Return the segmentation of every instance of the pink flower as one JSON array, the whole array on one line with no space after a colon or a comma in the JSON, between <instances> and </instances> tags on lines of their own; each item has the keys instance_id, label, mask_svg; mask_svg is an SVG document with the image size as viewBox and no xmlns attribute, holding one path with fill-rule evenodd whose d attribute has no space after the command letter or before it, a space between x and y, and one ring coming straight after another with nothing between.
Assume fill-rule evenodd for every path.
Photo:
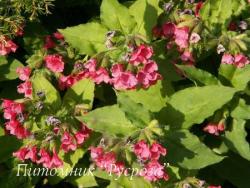
<instances>
[{"instance_id":1,"label":"pink flower","mask_svg":"<svg viewBox=\"0 0 250 188\"><path fill-rule=\"evenodd\" d=\"M152 144L150 149L151 155L151 159L156 160L158 160L160 158L160 154L161 155L165 156L167 153L166 149L159 144L159 143L156 142Z\"/></svg>"},{"instance_id":2,"label":"pink flower","mask_svg":"<svg viewBox=\"0 0 250 188\"><path fill-rule=\"evenodd\" d=\"M138 142L134 145L134 152L138 159L139 158L141 160L145 161L149 159L150 159L151 155L150 149L144 140L142 140Z\"/></svg>"},{"instance_id":3,"label":"pink flower","mask_svg":"<svg viewBox=\"0 0 250 188\"><path fill-rule=\"evenodd\" d=\"M179 28L175 28L175 33L174 31L175 37L175 43L181 48L187 48L188 46L189 32L189 28L187 27L183 27Z\"/></svg>"},{"instance_id":4,"label":"pink flower","mask_svg":"<svg viewBox=\"0 0 250 188\"><path fill-rule=\"evenodd\" d=\"M20 123L21 122L19 122L15 120L11 120L11 121L5 123L5 127L7 131L8 130L9 131L11 135L15 135L18 139L23 139L27 138L30 134L30 132L23 127Z\"/></svg>"},{"instance_id":5,"label":"pink flower","mask_svg":"<svg viewBox=\"0 0 250 188\"><path fill-rule=\"evenodd\" d=\"M241 68L248 64L250 64L250 62L246 56L242 54L238 54L235 56L235 60L234 64L239 68Z\"/></svg>"},{"instance_id":6,"label":"pink flower","mask_svg":"<svg viewBox=\"0 0 250 188\"><path fill-rule=\"evenodd\" d=\"M76 140L76 143L79 145L83 144L86 139L89 138L91 131L86 125L82 124L81 130L77 132L74 136Z\"/></svg>"},{"instance_id":7,"label":"pink flower","mask_svg":"<svg viewBox=\"0 0 250 188\"><path fill-rule=\"evenodd\" d=\"M38 165L39 164L44 164L42 165L46 168L50 168L51 164L51 158L49 154L46 150L42 148L42 150L41 148L39 152L40 158L40 159L36 161Z\"/></svg>"},{"instance_id":8,"label":"pink flower","mask_svg":"<svg viewBox=\"0 0 250 188\"><path fill-rule=\"evenodd\" d=\"M138 83L136 78L131 72L127 71L128 72L123 72L120 74L121 75L110 80L112 81L109 81L113 84L115 89L119 90L134 89L136 87L137 83Z\"/></svg>"},{"instance_id":9,"label":"pink flower","mask_svg":"<svg viewBox=\"0 0 250 188\"><path fill-rule=\"evenodd\" d=\"M159 162L155 161L152 161L148 163L145 167L146 170L144 174L141 175L145 176L143 177L149 181L155 182L156 181L160 179L164 179L166 182L169 178L168 175L164 170L164 166L162 166Z\"/></svg>"},{"instance_id":10,"label":"pink flower","mask_svg":"<svg viewBox=\"0 0 250 188\"><path fill-rule=\"evenodd\" d=\"M219 134L225 130L225 127L223 123L216 124L210 123L204 127L203 130L203 131L213 135L219 136Z\"/></svg>"},{"instance_id":11,"label":"pink flower","mask_svg":"<svg viewBox=\"0 0 250 188\"><path fill-rule=\"evenodd\" d=\"M234 62L234 57L230 54L224 53L222 57L221 63L224 64L233 64Z\"/></svg>"},{"instance_id":12,"label":"pink flower","mask_svg":"<svg viewBox=\"0 0 250 188\"><path fill-rule=\"evenodd\" d=\"M182 57L180 57L182 61L187 61L185 62L189 61L194 62L195 61L191 52L189 51L184 51L184 53L180 56Z\"/></svg>"},{"instance_id":13,"label":"pink flower","mask_svg":"<svg viewBox=\"0 0 250 188\"><path fill-rule=\"evenodd\" d=\"M49 168L58 168L63 166L63 161L61 160L56 152L55 147L53 150L53 155L50 162Z\"/></svg>"},{"instance_id":14,"label":"pink flower","mask_svg":"<svg viewBox=\"0 0 250 188\"><path fill-rule=\"evenodd\" d=\"M37 148L38 147L34 146L30 148L29 149L25 156L25 159L29 159L33 162L36 162L37 160Z\"/></svg>"},{"instance_id":15,"label":"pink flower","mask_svg":"<svg viewBox=\"0 0 250 188\"><path fill-rule=\"evenodd\" d=\"M29 150L27 147L24 147L22 148L17 151L13 153L13 156L17 158L21 161L24 161L25 159L25 157Z\"/></svg>"},{"instance_id":16,"label":"pink flower","mask_svg":"<svg viewBox=\"0 0 250 188\"><path fill-rule=\"evenodd\" d=\"M68 76L62 76L64 75L60 76L58 82L60 90L65 90L63 89L69 88L75 83L77 82L76 78L74 78L74 77L70 75Z\"/></svg>"},{"instance_id":17,"label":"pink flower","mask_svg":"<svg viewBox=\"0 0 250 188\"><path fill-rule=\"evenodd\" d=\"M18 47L12 40L8 40L5 36L3 39L0 39L0 55L6 55L10 53L11 52L16 52L16 51Z\"/></svg>"},{"instance_id":18,"label":"pink flower","mask_svg":"<svg viewBox=\"0 0 250 188\"><path fill-rule=\"evenodd\" d=\"M53 72L63 72L64 68L64 64L62 56L61 56L57 54L53 55L47 55L44 60L45 60L45 66L50 70Z\"/></svg>"},{"instance_id":19,"label":"pink flower","mask_svg":"<svg viewBox=\"0 0 250 188\"><path fill-rule=\"evenodd\" d=\"M153 54L153 49L150 47L143 44L138 47L137 48L132 54L131 58L130 59L130 63L136 66L140 64L140 63L144 63L143 64L147 62L147 60L151 58Z\"/></svg>"},{"instance_id":20,"label":"pink flower","mask_svg":"<svg viewBox=\"0 0 250 188\"><path fill-rule=\"evenodd\" d=\"M24 110L24 105L20 103L17 103L13 101L4 99L2 105L2 106L4 113L4 118L10 120L14 120L16 118L17 114L22 114L22 113Z\"/></svg>"},{"instance_id":21,"label":"pink flower","mask_svg":"<svg viewBox=\"0 0 250 188\"><path fill-rule=\"evenodd\" d=\"M96 161L103 156L104 152L102 147L90 147L90 151L91 151L90 155L93 161Z\"/></svg>"},{"instance_id":22,"label":"pink flower","mask_svg":"<svg viewBox=\"0 0 250 188\"><path fill-rule=\"evenodd\" d=\"M64 133L61 139L61 147L64 151L66 153L70 151L71 149L71 151L75 151L77 147L76 142L75 144L74 140L75 142L74 137L71 136L68 132L64 132Z\"/></svg>"},{"instance_id":23,"label":"pink flower","mask_svg":"<svg viewBox=\"0 0 250 188\"><path fill-rule=\"evenodd\" d=\"M154 28L153 26L152 32L154 37L159 38L162 36L162 28L157 26L155 26Z\"/></svg>"},{"instance_id":24,"label":"pink flower","mask_svg":"<svg viewBox=\"0 0 250 188\"><path fill-rule=\"evenodd\" d=\"M93 81L94 80L96 84L99 84L103 82L105 83L109 83L110 79L109 75L106 69L102 67L98 69L95 73L93 77Z\"/></svg>"},{"instance_id":25,"label":"pink flower","mask_svg":"<svg viewBox=\"0 0 250 188\"><path fill-rule=\"evenodd\" d=\"M162 30L163 36L164 36L169 38L174 36L176 27L174 23L168 22L166 23L162 26Z\"/></svg>"},{"instance_id":26,"label":"pink flower","mask_svg":"<svg viewBox=\"0 0 250 188\"><path fill-rule=\"evenodd\" d=\"M111 69L111 73L113 77L119 77L124 71L124 69L123 64L114 64Z\"/></svg>"},{"instance_id":27,"label":"pink flower","mask_svg":"<svg viewBox=\"0 0 250 188\"><path fill-rule=\"evenodd\" d=\"M18 84L17 91L18 93L23 94L24 94L25 97L30 98L32 97L32 83L29 81L25 81L25 82L19 85Z\"/></svg>"},{"instance_id":28,"label":"pink flower","mask_svg":"<svg viewBox=\"0 0 250 188\"><path fill-rule=\"evenodd\" d=\"M45 38L45 42L44 47L46 49L50 49L55 47L56 45L51 36L49 35L48 34Z\"/></svg>"},{"instance_id":29,"label":"pink flower","mask_svg":"<svg viewBox=\"0 0 250 188\"><path fill-rule=\"evenodd\" d=\"M192 44L198 43L201 39L200 35L196 33L192 33L190 37L189 42Z\"/></svg>"},{"instance_id":30,"label":"pink flower","mask_svg":"<svg viewBox=\"0 0 250 188\"><path fill-rule=\"evenodd\" d=\"M104 169L109 172L111 171L112 165L113 164L115 164L116 160L115 153L113 152L109 152L104 154L95 161L97 166L102 169Z\"/></svg>"},{"instance_id":31,"label":"pink flower","mask_svg":"<svg viewBox=\"0 0 250 188\"><path fill-rule=\"evenodd\" d=\"M31 73L31 69L28 67L18 67L16 70L17 74L19 74L19 79L23 81L24 81L28 80Z\"/></svg>"},{"instance_id":32,"label":"pink flower","mask_svg":"<svg viewBox=\"0 0 250 188\"><path fill-rule=\"evenodd\" d=\"M64 36L59 32L54 32L56 33L53 33L54 38L56 38L58 40L62 40L63 41L64 40Z\"/></svg>"},{"instance_id":33,"label":"pink flower","mask_svg":"<svg viewBox=\"0 0 250 188\"><path fill-rule=\"evenodd\" d=\"M93 72L96 71L97 62L96 59L92 59L88 60L88 62L84 64L84 66L89 72Z\"/></svg>"},{"instance_id":34,"label":"pink flower","mask_svg":"<svg viewBox=\"0 0 250 188\"><path fill-rule=\"evenodd\" d=\"M200 17L200 9L202 8L203 4L203 2L201 1L197 3L196 6L195 11L195 15L196 17Z\"/></svg>"}]
</instances>

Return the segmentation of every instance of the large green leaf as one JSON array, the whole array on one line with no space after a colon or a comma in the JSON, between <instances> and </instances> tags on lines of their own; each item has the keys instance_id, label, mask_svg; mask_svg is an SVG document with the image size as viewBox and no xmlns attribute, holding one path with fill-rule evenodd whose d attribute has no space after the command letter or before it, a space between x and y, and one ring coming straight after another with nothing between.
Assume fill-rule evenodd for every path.
<instances>
[{"instance_id":1,"label":"large green leaf","mask_svg":"<svg viewBox=\"0 0 250 188\"><path fill-rule=\"evenodd\" d=\"M187 130L180 130L178 131L170 131L166 133L164 141L165 146L168 150L168 153L166 159L170 164L177 165L186 169L200 169L210 165L213 164L220 162L224 157L216 155L216 154L201 142L200 141L196 136L192 134Z\"/></svg>"},{"instance_id":2,"label":"large green leaf","mask_svg":"<svg viewBox=\"0 0 250 188\"><path fill-rule=\"evenodd\" d=\"M129 9L130 14L133 15L137 24L135 28L135 32L138 33L139 33L145 36L149 39L151 39L152 35L152 28L157 24L157 20L159 13L160 13L158 3L160 2L157 0L137 0Z\"/></svg>"},{"instance_id":3,"label":"large green leaf","mask_svg":"<svg viewBox=\"0 0 250 188\"><path fill-rule=\"evenodd\" d=\"M0 139L0 145L3 146L0 151L0 162L3 162L11 157L13 152L14 152L20 148L21 144L15 137L11 136L1 136Z\"/></svg>"},{"instance_id":4,"label":"large green leaf","mask_svg":"<svg viewBox=\"0 0 250 188\"><path fill-rule=\"evenodd\" d=\"M155 85L147 89L141 89L128 91L124 92L130 99L137 103L138 103L142 104L145 108L153 112L157 112L161 110L166 104L168 97L167 98L166 93L164 90L164 86L163 88L162 82L158 81L159 82Z\"/></svg>"},{"instance_id":5,"label":"large green leaf","mask_svg":"<svg viewBox=\"0 0 250 188\"><path fill-rule=\"evenodd\" d=\"M88 127L98 132L105 133L109 135L123 136L127 136L131 134L138 129L134 126L131 123L126 117L124 112L116 105L112 105L114 106L108 106L100 108L97 108L97 109L90 112L83 116L76 118L79 120L86 123Z\"/></svg>"},{"instance_id":6,"label":"large green leaf","mask_svg":"<svg viewBox=\"0 0 250 188\"><path fill-rule=\"evenodd\" d=\"M250 105L247 105L243 99L240 99L240 100L238 104L235 109L231 112L231 116L236 119L250 119Z\"/></svg>"},{"instance_id":7,"label":"large green leaf","mask_svg":"<svg viewBox=\"0 0 250 188\"><path fill-rule=\"evenodd\" d=\"M69 107L73 107L78 104L84 105L83 104L90 106L89 107L90 110L92 107L93 102L94 98L94 92L95 86L94 82L88 79L83 79L74 84L71 88L68 89L63 99L63 103L64 105Z\"/></svg>"},{"instance_id":8,"label":"large green leaf","mask_svg":"<svg viewBox=\"0 0 250 188\"><path fill-rule=\"evenodd\" d=\"M39 92L44 92L45 96L44 103L46 104L51 108L55 110L59 109L61 106L61 98L59 93L54 87L42 74L38 73L32 77L32 79L33 95L36 99L37 97L36 93Z\"/></svg>"},{"instance_id":9,"label":"large green leaf","mask_svg":"<svg viewBox=\"0 0 250 188\"><path fill-rule=\"evenodd\" d=\"M79 177L77 176L73 176L68 180L69 182L77 187L85 188L86 187L96 187L97 185L97 181L96 183L95 177L89 174L85 175L83 175Z\"/></svg>"},{"instance_id":10,"label":"large green leaf","mask_svg":"<svg viewBox=\"0 0 250 188\"><path fill-rule=\"evenodd\" d=\"M110 30L118 30L125 33L126 34L131 34L134 29L136 25L136 23L133 17L133 16L130 15L128 8L122 5L116 0L103 0L101 7L101 20L103 24L107 26Z\"/></svg>"},{"instance_id":11,"label":"large green leaf","mask_svg":"<svg viewBox=\"0 0 250 188\"><path fill-rule=\"evenodd\" d=\"M0 56L0 81L11 80L18 78L18 74L16 72L16 68L19 67L23 67L23 64L17 60L9 57L10 58L8 58L4 56Z\"/></svg>"},{"instance_id":12,"label":"large green leaf","mask_svg":"<svg viewBox=\"0 0 250 188\"><path fill-rule=\"evenodd\" d=\"M185 74L188 78L194 81L198 81L198 82L203 84L206 85L218 85L219 83L218 79L214 76L208 72L205 71L197 68L193 66L179 65L177 65L179 69L181 69Z\"/></svg>"},{"instance_id":13,"label":"large green leaf","mask_svg":"<svg viewBox=\"0 0 250 188\"><path fill-rule=\"evenodd\" d=\"M244 158L248 160L250 160L250 149L249 144L246 140L247 132L246 134L245 127L245 123L247 123L243 120L238 119L234 119L231 131L226 131L225 134L225 142L228 147L233 151L238 153Z\"/></svg>"},{"instance_id":14,"label":"large green leaf","mask_svg":"<svg viewBox=\"0 0 250 188\"><path fill-rule=\"evenodd\" d=\"M170 124L172 128L190 128L194 124L198 124L203 122L207 118L213 115L214 112L219 109L225 104L231 100L236 90L232 88L228 87L221 86L217 86L213 86L195 87L188 88L180 91L171 96L168 102L167 107L162 110L160 114L160 120L165 123Z\"/></svg>"},{"instance_id":15,"label":"large green leaf","mask_svg":"<svg viewBox=\"0 0 250 188\"><path fill-rule=\"evenodd\" d=\"M149 111L141 104L139 104L129 98L126 94L127 93L118 93L117 99L120 109L124 111L126 116L135 126L140 128L144 128L150 123L151 119L151 115Z\"/></svg>"},{"instance_id":16,"label":"large green leaf","mask_svg":"<svg viewBox=\"0 0 250 188\"><path fill-rule=\"evenodd\" d=\"M234 71L234 75L231 82L232 82L232 85L236 88L242 90L246 89L248 82L249 84L250 78L250 65L247 65L243 68L237 68L235 72Z\"/></svg>"},{"instance_id":17,"label":"large green leaf","mask_svg":"<svg viewBox=\"0 0 250 188\"><path fill-rule=\"evenodd\" d=\"M114 180L110 182L112 183L106 188L153 188L153 185L149 182L143 179L143 177L137 177L135 176L131 178L133 179L130 179L130 177L121 176L118 180Z\"/></svg>"},{"instance_id":18,"label":"large green leaf","mask_svg":"<svg viewBox=\"0 0 250 188\"><path fill-rule=\"evenodd\" d=\"M108 30L104 26L99 23L93 22L85 24L83 24L73 27L69 27L65 29L60 29L59 31L64 35L65 39L70 45L78 50L80 54L85 54L92 55L102 51L106 49L105 44L105 36Z\"/></svg>"}]
</instances>

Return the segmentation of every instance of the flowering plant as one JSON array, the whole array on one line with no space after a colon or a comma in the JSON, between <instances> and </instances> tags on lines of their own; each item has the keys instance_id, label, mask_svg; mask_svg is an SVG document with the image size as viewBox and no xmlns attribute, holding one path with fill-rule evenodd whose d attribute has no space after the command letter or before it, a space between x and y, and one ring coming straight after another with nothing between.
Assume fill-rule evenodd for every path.
<instances>
[{"instance_id":1,"label":"flowering plant","mask_svg":"<svg viewBox=\"0 0 250 188\"><path fill-rule=\"evenodd\" d=\"M250 33L249 29L250 19L250 2L246 0L207 0L203 1L189 0L140 0L121 2L114 0L92 1L64 1L63 5L55 1L17 1L6 3L0 2L5 7L13 11L0 8L0 22L3 26L0 30L0 87L2 123L0 130L0 166L3 173L0 173L0 187L45 187L49 186L80 187L122 187L126 188L137 187L216 188L227 187L247 188L250 163L249 135L250 103ZM72 6L74 10L100 9L100 15L97 10L95 15L91 14L84 24L73 16L70 24L54 20L62 10L72 10ZM43 13L51 13L51 15L38 16Z\"/></svg>"}]
</instances>

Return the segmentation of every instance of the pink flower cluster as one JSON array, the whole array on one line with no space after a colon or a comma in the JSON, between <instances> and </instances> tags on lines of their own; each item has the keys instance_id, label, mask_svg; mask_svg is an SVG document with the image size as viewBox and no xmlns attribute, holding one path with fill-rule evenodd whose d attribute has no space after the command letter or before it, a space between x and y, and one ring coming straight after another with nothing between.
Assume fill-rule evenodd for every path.
<instances>
[{"instance_id":1,"label":"pink flower cluster","mask_svg":"<svg viewBox=\"0 0 250 188\"><path fill-rule=\"evenodd\" d=\"M242 68L248 64L250 64L250 60L243 54L238 54L234 56L230 54L226 53L224 53L222 57L221 63L224 64L231 64L239 68Z\"/></svg>"},{"instance_id":2,"label":"pink flower cluster","mask_svg":"<svg viewBox=\"0 0 250 188\"><path fill-rule=\"evenodd\" d=\"M125 168L124 163L122 162L117 162L115 153L111 151L112 152L107 152L105 153L103 148L101 147L90 147L91 155L91 159L95 162L96 166L103 170L104 170L110 173L116 173L123 172ZM115 168L112 167L114 166Z\"/></svg>"},{"instance_id":3,"label":"pink flower cluster","mask_svg":"<svg viewBox=\"0 0 250 188\"><path fill-rule=\"evenodd\" d=\"M161 165L158 161L161 155L164 156L167 154L167 150L159 144L160 143L154 142L149 148L149 145L143 140L141 140L134 145L134 152L138 159L145 163L148 161L149 161L145 166L145 173L141 175L146 179L150 181L156 181L160 179L168 180L168 178L169 178L167 174L164 170L164 166Z\"/></svg>"},{"instance_id":4,"label":"pink flower cluster","mask_svg":"<svg viewBox=\"0 0 250 188\"><path fill-rule=\"evenodd\" d=\"M3 110L4 114L4 119L8 120L7 121L5 124L5 128L11 135L15 135L18 139L23 139L29 136L30 134L30 132L25 128L24 128L22 124L25 118L24 110L24 106L22 103L18 103L13 101L4 99L2 105Z\"/></svg>"},{"instance_id":5,"label":"pink flower cluster","mask_svg":"<svg viewBox=\"0 0 250 188\"><path fill-rule=\"evenodd\" d=\"M28 67L18 67L16 70L17 74L19 75L19 79L23 81L25 81L19 85L18 84L17 91L19 93L24 94L25 97L30 98L32 97L32 84L30 80L29 82L29 78L31 73L31 69Z\"/></svg>"},{"instance_id":6,"label":"pink flower cluster","mask_svg":"<svg viewBox=\"0 0 250 188\"><path fill-rule=\"evenodd\" d=\"M57 54L52 54L54 55L47 55L44 59L46 68L47 68L51 71L56 73L57 72L63 72L64 68L64 66L63 57Z\"/></svg>"},{"instance_id":7,"label":"pink flower cluster","mask_svg":"<svg viewBox=\"0 0 250 188\"><path fill-rule=\"evenodd\" d=\"M105 83L113 85L115 89L120 90L134 89L138 86L145 88L147 88L155 84L158 80L162 79L161 75L158 72L158 66L155 61L151 60L153 53L153 49L150 47L145 45L141 45L132 52L129 62L133 67L136 71L136 73L125 69L125 64L115 64L111 67L110 72L104 67L100 67L98 68L96 59L91 59L83 65L84 70L80 71L78 74L74 75L65 76L61 76L59 80L59 87L62 89L70 87L75 83L80 80L84 78L89 78L93 80L97 84Z\"/></svg>"},{"instance_id":8,"label":"pink flower cluster","mask_svg":"<svg viewBox=\"0 0 250 188\"><path fill-rule=\"evenodd\" d=\"M13 156L17 158L22 161L29 160L37 164L42 164L43 166L43 167L52 169L53 168L58 168L63 166L63 162L59 157L54 147L52 157L50 154L46 149L42 148L38 151L36 146L32 146L30 147L25 147L21 148L17 151L13 153Z\"/></svg>"},{"instance_id":9,"label":"pink flower cluster","mask_svg":"<svg viewBox=\"0 0 250 188\"><path fill-rule=\"evenodd\" d=\"M53 33L53 36L49 35L48 34L45 38L45 41L44 48L47 49L55 48L56 47L56 43L54 42L53 38L60 41L64 41L64 38L62 34L58 32L54 32L56 33Z\"/></svg>"},{"instance_id":10,"label":"pink flower cluster","mask_svg":"<svg viewBox=\"0 0 250 188\"><path fill-rule=\"evenodd\" d=\"M203 131L213 135L219 136L219 135L222 131L223 133L225 129L225 125L222 123L214 124L216 123L210 123L204 127L203 130Z\"/></svg>"},{"instance_id":11,"label":"pink flower cluster","mask_svg":"<svg viewBox=\"0 0 250 188\"><path fill-rule=\"evenodd\" d=\"M65 131L62 137L61 138L61 149L66 153L70 151L74 151L80 146L89 138L91 131L86 125L82 124L81 125L81 129L72 136L69 132Z\"/></svg>"},{"instance_id":12,"label":"pink flower cluster","mask_svg":"<svg viewBox=\"0 0 250 188\"><path fill-rule=\"evenodd\" d=\"M8 54L12 52L16 52L16 51L18 47L13 41L5 37L1 37L3 38L0 38L0 55L2 55L3 56Z\"/></svg>"}]
</instances>

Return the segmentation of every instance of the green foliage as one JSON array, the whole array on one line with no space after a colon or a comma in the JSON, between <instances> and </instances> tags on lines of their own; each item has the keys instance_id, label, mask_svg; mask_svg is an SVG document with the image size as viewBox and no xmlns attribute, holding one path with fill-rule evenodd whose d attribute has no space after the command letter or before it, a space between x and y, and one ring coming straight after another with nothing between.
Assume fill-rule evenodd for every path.
<instances>
[{"instance_id":1,"label":"green foliage","mask_svg":"<svg viewBox=\"0 0 250 188\"><path fill-rule=\"evenodd\" d=\"M18 67L22 67L24 65L21 62L16 59L9 57L7 58L3 56L0 56L0 81L11 80L18 78L18 76L16 72L16 68Z\"/></svg>"}]
</instances>

